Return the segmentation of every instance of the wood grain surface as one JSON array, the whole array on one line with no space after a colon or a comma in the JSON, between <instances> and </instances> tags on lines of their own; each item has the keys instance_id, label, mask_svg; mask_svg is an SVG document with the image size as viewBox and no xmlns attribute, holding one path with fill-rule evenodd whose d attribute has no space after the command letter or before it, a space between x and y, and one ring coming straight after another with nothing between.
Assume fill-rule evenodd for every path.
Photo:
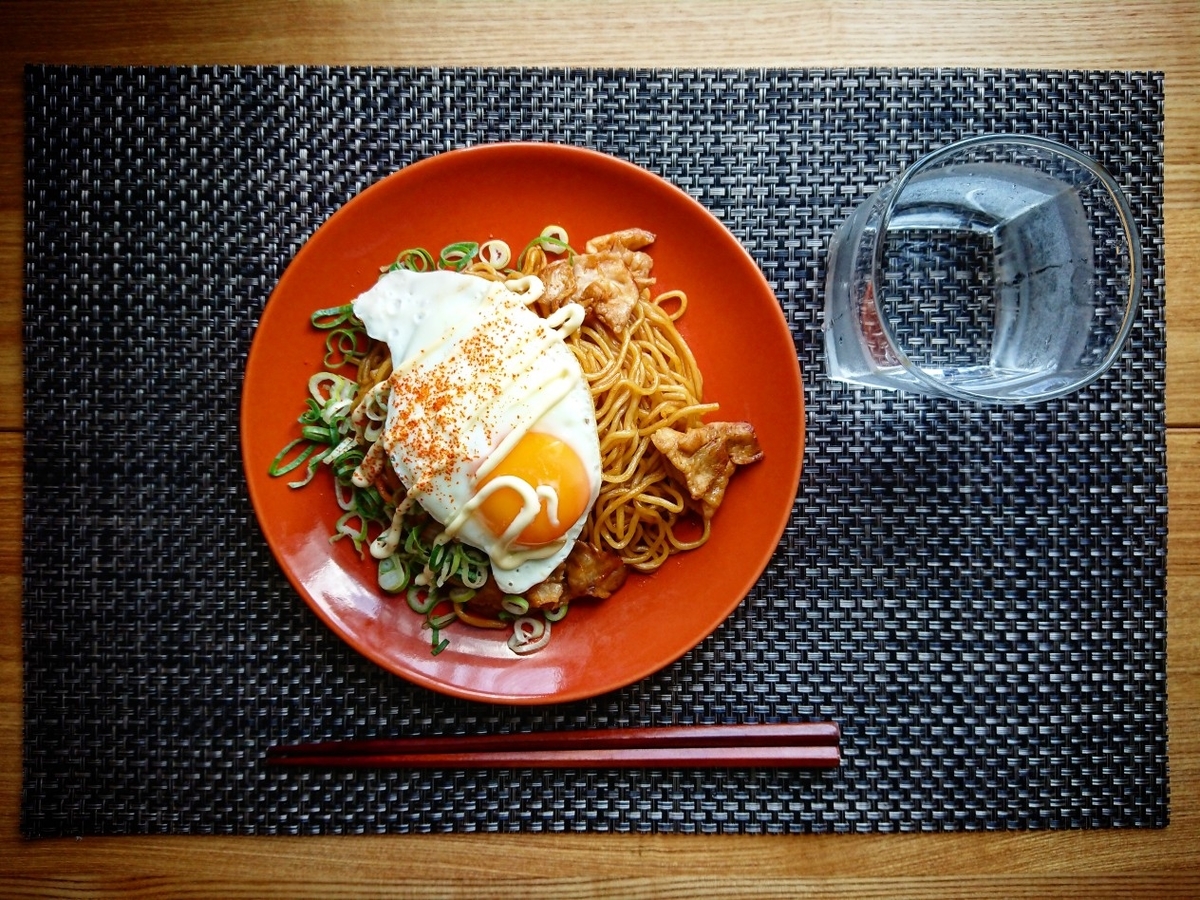
<instances>
[{"instance_id":1,"label":"wood grain surface","mask_svg":"<svg viewBox=\"0 0 1200 900\"><path fill-rule=\"evenodd\" d=\"M1200 5L1195 2L1054 2L1043 0L917 2L743 2L707 0L555 2L226 2L222 3L0 2L0 896L443 897L909 897L1200 897L1200 399L1200 301L1191 287L1200 281ZM737 66L943 65L1163 70L1166 74L1167 391L1169 486L1168 669L1172 822L1165 829L922 835L712 836L486 835L318 838L216 837L115 837L25 842L17 833L21 774L21 366L23 65L35 62L109 64L257 64Z\"/></svg>"}]
</instances>

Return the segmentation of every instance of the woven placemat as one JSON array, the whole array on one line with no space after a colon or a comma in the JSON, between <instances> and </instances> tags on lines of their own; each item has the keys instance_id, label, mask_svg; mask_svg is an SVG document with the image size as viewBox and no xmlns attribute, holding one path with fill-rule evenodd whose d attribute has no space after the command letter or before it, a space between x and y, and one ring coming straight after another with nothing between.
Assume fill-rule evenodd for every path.
<instances>
[{"instance_id":1,"label":"woven placemat","mask_svg":"<svg viewBox=\"0 0 1200 900\"><path fill-rule=\"evenodd\" d=\"M782 71L234 68L108 69L41 67L27 69L26 462L24 636L25 716L22 830L27 834L577 831L772 832L1159 826L1168 821L1165 648L1165 481L1161 74L1151 73L938 70ZM678 663L626 689L589 701L530 710L440 697L384 672L332 637L289 586L257 529L240 464L238 426L241 373L262 306L296 250L332 212L371 183L409 163L452 148L506 140L546 140L592 147L664 175L714 212L753 255L774 287L794 334L806 387L808 441L796 510L766 574L728 622ZM824 377L821 331L825 250L832 230L854 205L922 153L963 135L1001 131L1042 133L1099 158L1128 192L1146 251L1143 302L1126 352L1105 378L1072 397L1027 407L994 408L837 386ZM644 771L329 772L268 770L263 751L279 740L722 721L832 719L842 724L845 765L831 773Z\"/></svg>"}]
</instances>

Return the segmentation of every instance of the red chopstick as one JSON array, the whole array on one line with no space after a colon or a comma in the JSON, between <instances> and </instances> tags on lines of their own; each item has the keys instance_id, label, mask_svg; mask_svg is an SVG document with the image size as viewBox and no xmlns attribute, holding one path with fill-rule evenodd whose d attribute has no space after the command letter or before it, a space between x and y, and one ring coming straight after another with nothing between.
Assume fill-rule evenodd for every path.
<instances>
[{"instance_id":1,"label":"red chopstick","mask_svg":"<svg viewBox=\"0 0 1200 900\"><path fill-rule=\"evenodd\" d=\"M357 768L630 768L653 767L711 768L771 767L782 768L832 768L840 765L840 728L834 723L779 723L736 725L701 725L485 735L421 737L319 742L274 746L267 750L267 763L282 766Z\"/></svg>"}]
</instances>

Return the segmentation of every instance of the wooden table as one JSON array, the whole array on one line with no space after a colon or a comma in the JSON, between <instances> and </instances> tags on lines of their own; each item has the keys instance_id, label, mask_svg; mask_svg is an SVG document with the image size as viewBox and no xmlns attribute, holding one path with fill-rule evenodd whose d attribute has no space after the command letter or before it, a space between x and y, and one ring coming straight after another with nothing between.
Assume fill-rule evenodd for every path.
<instances>
[{"instance_id":1,"label":"wooden table","mask_svg":"<svg viewBox=\"0 0 1200 900\"><path fill-rule=\"evenodd\" d=\"M1199 896L1200 881L1200 305L1190 287L1200 282L1200 4L1183 2L918 2L711 2L620 0L586 2L309 3L301 10L282 0L229 3L0 3L0 675L0 893L177 895L189 890L219 896L377 895L458 897L849 896ZM974 834L754 837L481 835L320 838L119 837L23 842L17 831L21 776L22 167L22 67L26 62L128 64L231 63L698 66L944 65L1162 70L1166 72L1167 396L1169 484L1168 667L1170 731L1171 823L1166 829Z\"/></svg>"}]
</instances>

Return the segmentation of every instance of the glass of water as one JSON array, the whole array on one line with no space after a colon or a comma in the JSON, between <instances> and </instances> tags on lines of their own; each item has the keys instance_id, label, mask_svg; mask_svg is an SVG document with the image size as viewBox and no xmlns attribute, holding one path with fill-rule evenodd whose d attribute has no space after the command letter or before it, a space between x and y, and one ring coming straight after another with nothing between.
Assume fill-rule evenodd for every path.
<instances>
[{"instance_id":1,"label":"glass of water","mask_svg":"<svg viewBox=\"0 0 1200 900\"><path fill-rule=\"evenodd\" d=\"M1019 134L967 138L925 156L861 204L832 238L827 272L824 333L829 374L835 381L994 403L1033 402L1067 394L1098 378L1116 360L1131 329L1141 287L1141 251L1128 203L1112 176L1087 156L1053 141Z\"/></svg>"}]
</instances>

